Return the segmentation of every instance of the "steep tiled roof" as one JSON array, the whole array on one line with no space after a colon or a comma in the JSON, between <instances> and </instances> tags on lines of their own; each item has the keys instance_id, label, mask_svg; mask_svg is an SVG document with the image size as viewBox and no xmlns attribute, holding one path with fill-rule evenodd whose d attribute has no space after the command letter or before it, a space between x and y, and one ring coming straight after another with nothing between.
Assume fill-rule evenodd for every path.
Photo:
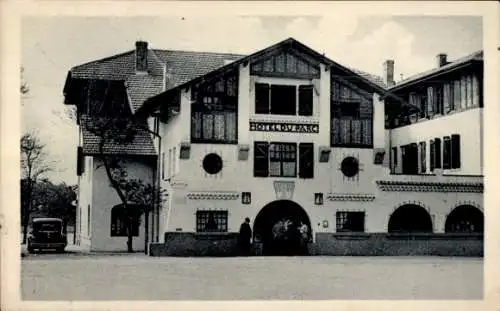
<instances>
[{"instance_id":1,"label":"steep tiled roof","mask_svg":"<svg viewBox=\"0 0 500 311\"><path fill-rule=\"evenodd\" d=\"M356 69L352 68L348 68L357 74L361 76L375 84L383 88L387 88L387 86L382 77Z\"/></svg>"},{"instance_id":2,"label":"steep tiled roof","mask_svg":"<svg viewBox=\"0 0 500 311\"><path fill-rule=\"evenodd\" d=\"M143 130L138 130L132 142L127 144L120 144L116 142L107 142L104 147L104 154L111 155L156 155L156 152L151 134ZM82 145L84 154L93 155L99 154L99 145L101 138L89 130L87 124L92 121L87 116L82 116L81 123L82 135L83 141Z\"/></svg>"},{"instance_id":3,"label":"steep tiled roof","mask_svg":"<svg viewBox=\"0 0 500 311\"><path fill-rule=\"evenodd\" d=\"M162 62L166 64L168 78L167 79L167 89L173 88L184 83L217 69L225 65L227 61L235 61L245 56L243 55L224 53L198 52L167 50L159 50L155 49L154 52Z\"/></svg>"},{"instance_id":4,"label":"steep tiled roof","mask_svg":"<svg viewBox=\"0 0 500 311\"><path fill-rule=\"evenodd\" d=\"M163 85L164 82L162 77L158 77L147 75L131 75L126 79L127 92L131 101L131 105L134 113L143 104L146 99L157 94L158 94L164 90Z\"/></svg>"}]
</instances>

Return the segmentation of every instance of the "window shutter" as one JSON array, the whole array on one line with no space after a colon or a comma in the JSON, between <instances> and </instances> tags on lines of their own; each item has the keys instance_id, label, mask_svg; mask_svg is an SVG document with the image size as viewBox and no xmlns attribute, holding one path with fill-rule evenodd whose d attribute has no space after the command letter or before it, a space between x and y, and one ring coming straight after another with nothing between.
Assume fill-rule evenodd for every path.
<instances>
[{"instance_id":1,"label":"window shutter","mask_svg":"<svg viewBox=\"0 0 500 311\"><path fill-rule=\"evenodd\" d=\"M435 164L434 162L435 168L440 168L442 167L441 152L442 152L441 147L441 140L440 138L436 138L434 139L435 157Z\"/></svg>"},{"instance_id":2,"label":"window shutter","mask_svg":"<svg viewBox=\"0 0 500 311\"><path fill-rule=\"evenodd\" d=\"M461 149L460 142L460 135L455 134L451 136L451 168L460 168L461 164L461 158L460 153Z\"/></svg>"},{"instance_id":3,"label":"window shutter","mask_svg":"<svg viewBox=\"0 0 500 311\"><path fill-rule=\"evenodd\" d=\"M434 170L435 166L435 144L434 140L430 140L430 147L429 145L430 151L430 171L432 172Z\"/></svg>"},{"instance_id":4,"label":"window shutter","mask_svg":"<svg viewBox=\"0 0 500 311\"><path fill-rule=\"evenodd\" d=\"M84 170L84 160L83 149L80 145L78 148L77 146L77 176L81 176L83 174Z\"/></svg>"},{"instance_id":5,"label":"window shutter","mask_svg":"<svg viewBox=\"0 0 500 311\"><path fill-rule=\"evenodd\" d=\"M433 87L428 87L427 90L427 114L428 116L432 116L434 113L434 91Z\"/></svg>"},{"instance_id":6,"label":"window shutter","mask_svg":"<svg viewBox=\"0 0 500 311\"><path fill-rule=\"evenodd\" d=\"M269 161L268 156L269 144L266 142L255 142L254 145L254 177L267 177L269 172Z\"/></svg>"},{"instance_id":7,"label":"window shutter","mask_svg":"<svg viewBox=\"0 0 500 311\"><path fill-rule=\"evenodd\" d=\"M448 83L444 85L443 94L443 101L444 109L443 113L447 113L450 109L450 99L453 98L449 95L451 95L450 88L450 84Z\"/></svg>"},{"instance_id":8,"label":"window shutter","mask_svg":"<svg viewBox=\"0 0 500 311\"><path fill-rule=\"evenodd\" d=\"M313 86L311 85L303 85L299 86L299 115L306 116L312 116L313 112Z\"/></svg>"},{"instance_id":9,"label":"window shutter","mask_svg":"<svg viewBox=\"0 0 500 311\"><path fill-rule=\"evenodd\" d=\"M299 143L299 178L314 178L314 143Z\"/></svg>"},{"instance_id":10,"label":"window shutter","mask_svg":"<svg viewBox=\"0 0 500 311\"><path fill-rule=\"evenodd\" d=\"M443 144L443 169L450 169L451 155L451 144L450 137L444 137Z\"/></svg>"},{"instance_id":11,"label":"window shutter","mask_svg":"<svg viewBox=\"0 0 500 311\"><path fill-rule=\"evenodd\" d=\"M255 86L255 113L260 114L268 114L269 112L270 105L269 104L269 89L270 89L268 84L264 84L258 83Z\"/></svg>"}]
</instances>

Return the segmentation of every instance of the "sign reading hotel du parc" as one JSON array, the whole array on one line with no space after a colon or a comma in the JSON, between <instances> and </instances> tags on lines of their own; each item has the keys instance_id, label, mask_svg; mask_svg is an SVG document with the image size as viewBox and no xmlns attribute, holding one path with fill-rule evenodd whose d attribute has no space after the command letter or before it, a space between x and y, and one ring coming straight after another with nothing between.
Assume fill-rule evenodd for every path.
<instances>
[{"instance_id":1,"label":"sign reading hotel du parc","mask_svg":"<svg viewBox=\"0 0 500 311\"><path fill-rule=\"evenodd\" d=\"M319 133L319 124L310 124L288 123L282 122L256 121L250 121L250 131L278 132L306 133Z\"/></svg>"}]
</instances>

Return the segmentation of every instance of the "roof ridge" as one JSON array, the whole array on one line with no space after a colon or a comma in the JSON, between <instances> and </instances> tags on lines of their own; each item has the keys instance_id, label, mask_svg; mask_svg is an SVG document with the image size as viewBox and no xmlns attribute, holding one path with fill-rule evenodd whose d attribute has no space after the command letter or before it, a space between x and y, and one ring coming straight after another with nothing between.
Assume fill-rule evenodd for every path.
<instances>
[{"instance_id":1,"label":"roof ridge","mask_svg":"<svg viewBox=\"0 0 500 311\"><path fill-rule=\"evenodd\" d=\"M223 52L203 51L186 50L178 49L160 49L154 48L156 49L150 49L155 52L157 51L164 52L174 52L191 53L195 53L202 54L200 53L209 54L227 55L230 56L239 56L243 57L249 55L247 54L243 54L233 53Z\"/></svg>"},{"instance_id":2,"label":"roof ridge","mask_svg":"<svg viewBox=\"0 0 500 311\"><path fill-rule=\"evenodd\" d=\"M134 50L130 50L125 52L119 53L114 55L91 61L72 67L71 70L76 69L79 67L80 67L92 64L106 61L121 57L128 55L129 53L133 53L136 51Z\"/></svg>"}]
</instances>

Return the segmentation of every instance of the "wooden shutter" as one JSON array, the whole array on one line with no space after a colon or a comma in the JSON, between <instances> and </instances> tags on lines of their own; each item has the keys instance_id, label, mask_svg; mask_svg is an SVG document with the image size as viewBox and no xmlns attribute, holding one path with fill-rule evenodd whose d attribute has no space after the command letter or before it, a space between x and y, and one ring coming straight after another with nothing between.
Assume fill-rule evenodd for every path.
<instances>
[{"instance_id":1,"label":"wooden shutter","mask_svg":"<svg viewBox=\"0 0 500 311\"><path fill-rule=\"evenodd\" d=\"M435 166L435 144L434 140L430 140L430 147L429 145L430 153L430 164L429 162L430 168L431 173L434 170Z\"/></svg>"},{"instance_id":2,"label":"wooden shutter","mask_svg":"<svg viewBox=\"0 0 500 311\"><path fill-rule=\"evenodd\" d=\"M434 113L434 91L433 87L428 87L427 90L427 114L428 116L432 116Z\"/></svg>"},{"instance_id":3,"label":"wooden shutter","mask_svg":"<svg viewBox=\"0 0 500 311\"><path fill-rule=\"evenodd\" d=\"M420 142L420 171L421 173L425 173L427 169L426 166L426 142L424 141L425 142Z\"/></svg>"},{"instance_id":4,"label":"wooden shutter","mask_svg":"<svg viewBox=\"0 0 500 311\"><path fill-rule=\"evenodd\" d=\"M269 173L269 161L268 156L269 144L266 142L255 142L254 145L254 176L257 177L267 177Z\"/></svg>"},{"instance_id":5,"label":"wooden shutter","mask_svg":"<svg viewBox=\"0 0 500 311\"><path fill-rule=\"evenodd\" d=\"M451 136L451 168L460 168L461 164L461 158L460 154L461 152L460 139L460 135L455 134Z\"/></svg>"},{"instance_id":6,"label":"wooden shutter","mask_svg":"<svg viewBox=\"0 0 500 311\"><path fill-rule=\"evenodd\" d=\"M83 174L84 170L84 160L83 149L80 145L78 148L77 146L77 176L81 176Z\"/></svg>"},{"instance_id":7,"label":"wooden shutter","mask_svg":"<svg viewBox=\"0 0 500 311\"><path fill-rule=\"evenodd\" d=\"M303 85L299 86L299 115L306 116L312 116L313 112L313 86L311 85Z\"/></svg>"},{"instance_id":8,"label":"wooden shutter","mask_svg":"<svg viewBox=\"0 0 500 311\"><path fill-rule=\"evenodd\" d=\"M255 113L260 114L268 114L269 112L270 107L269 102L269 85L267 84L256 83L255 88Z\"/></svg>"},{"instance_id":9,"label":"wooden shutter","mask_svg":"<svg viewBox=\"0 0 500 311\"><path fill-rule=\"evenodd\" d=\"M436 138L434 139L435 157L435 164L434 162L435 168L441 168L442 166L441 151L442 153L441 146L441 140L440 138Z\"/></svg>"},{"instance_id":10,"label":"wooden shutter","mask_svg":"<svg viewBox=\"0 0 500 311\"><path fill-rule=\"evenodd\" d=\"M443 144L443 169L450 169L451 159L451 144L450 137L444 137Z\"/></svg>"},{"instance_id":11,"label":"wooden shutter","mask_svg":"<svg viewBox=\"0 0 500 311\"><path fill-rule=\"evenodd\" d=\"M444 109L443 114L447 113L450 109L450 99L453 98L449 95L451 95L450 88L450 84L448 83L444 85L443 92L443 103Z\"/></svg>"},{"instance_id":12,"label":"wooden shutter","mask_svg":"<svg viewBox=\"0 0 500 311\"><path fill-rule=\"evenodd\" d=\"M314 143L299 143L299 178L314 178Z\"/></svg>"}]
</instances>

